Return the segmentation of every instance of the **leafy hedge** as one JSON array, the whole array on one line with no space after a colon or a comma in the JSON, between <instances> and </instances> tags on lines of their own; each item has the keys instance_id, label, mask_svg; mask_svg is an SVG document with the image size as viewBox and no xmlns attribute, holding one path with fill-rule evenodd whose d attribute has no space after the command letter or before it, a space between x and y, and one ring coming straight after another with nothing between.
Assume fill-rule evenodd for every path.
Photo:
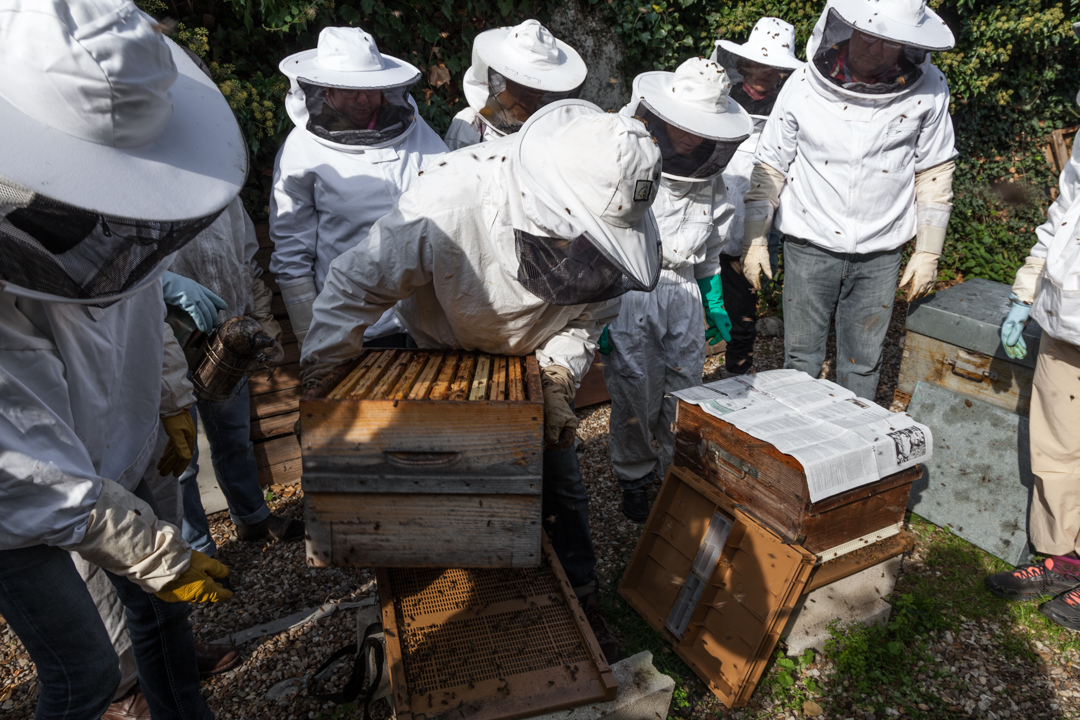
<instances>
[{"instance_id":1,"label":"leafy hedge","mask_svg":"<svg viewBox=\"0 0 1080 720\"><path fill-rule=\"evenodd\" d=\"M953 94L952 112L960 154L955 182L956 197L949 242L942 263L942 280L975 275L1008 283L1034 241L1032 231L1042 220L1055 179L1042 151L1052 130L1080 122L1074 98L1079 85L1075 71L1080 50L1071 30L1071 20L1080 17L1080 0L1065 4L1052 0L931 0L958 37L955 51L935 55L935 61L946 74ZM364 0L336 3L331 0L140 0L140 5L159 18L166 15L180 21L176 37L208 60L215 79L237 114L251 147L253 170L244 201L256 217L265 216L274 153L291 127L282 105L288 82L277 71L277 63L289 53L316 46L318 29L331 24L358 25L374 34L381 50L413 62L425 75L413 90L423 116L438 131L444 131L454 113L464 106L459 83L471 60L471 41L481 30L538 16L543 22L557 6L557 0ZM775 15L796 26L800 56L824 0L747 0L740 2L677 0L644 5L626 0L570 0L593 6L587 9L603 16L625 47L625 80L646 69L671 69L690 56L710 54L716 37L744 38L760 16Z\"/></svg>"}]
</instances>

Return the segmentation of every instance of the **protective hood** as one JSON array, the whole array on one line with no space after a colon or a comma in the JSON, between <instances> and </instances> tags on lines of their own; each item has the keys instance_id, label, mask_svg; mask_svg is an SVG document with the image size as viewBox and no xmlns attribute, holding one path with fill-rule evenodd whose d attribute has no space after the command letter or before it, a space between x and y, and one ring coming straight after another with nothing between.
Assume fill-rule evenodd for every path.
<instances>
[{"instance_id":1,"label":"protective hood","mask_svg":"<svg viewBox=\"0 0 1080 720\"><path fill-rule=\"evenodd\" d=\"M466 72L463 87L467 102L487 124L503 135L517 132L531 113L558 100L577 97L588 73L586 65L578 53L566 43L557 39L536 20L530 19L517 26L492 29L479 34L473 44L472 66Z\"/></svg>"},{"instance_id":2,"label":"protective hood","mask_svg":"<svg viewBox=\"0 0 1080 720\"><path fill-rule=\"evenodd\" d=\"M729 40L718 40L711 59L724 68L732 85L731 97L753 116L768 117L779 91L792 72L806 64L795 57L795 31L793 26L777 18L763 17L756 24L746 42L741 45ZM764 74L776 78L775 85L770 89L759 93L755 86L746 85L747 76L752 77Z\"/></svg>"},{"instance_id":3,"label":"protective hood","mask_svg":"<svg viewBox=\"0 0 1080 720\"><path fill-rule=\"evenodd\" d=\"M1080 40L1080 22L1078 22L1073 24L1074 33ZM1080 105L1080 92L1079 90L1076 99L1077 104Z\"/></svg>"},{"instance_id":4,"label":"protective hood","mask_svg":"<svg viewBox=\"0 0 1080 720\"><path fill-rule=\"evenodd\" d=\"M844 92L859 96L894 97L909 92L921 79L930 63L929 52L951 49L954 43L952 32L940 17L925 5L925 0L830 0L814 29L807 45L807 56L810 60L811 72L822 81ZM860 68L864 75L871 75L873 79L859 78Z\"/></svg>"},{"instance_id":5,"label":"protective hood","mask_svg":"<svg viewBox=\"0 0 1080 720\"><path fill-rule=\"evenodd\" d=\"M513 146L514 160L522 175L522 204L532 223L549 233L543 238L516 231L519 261L518 280L531 292L552 304L571 305L610 299L631 290L652 290L659 276L661 255L659 232L650 208L660 185L661 157L654 141L641 121L604 111L583 100L563 100L541 109L522 127Z\"/></svg>"},{"instance_id":6,"label":"protective hood","mask_svg":"<svg viewBox=\"0 0 1080 720\"><path fill-rule=\"evenodd\" d=\"M396 144L408 136L416 125L417 107L406 86L378 91L382 94L379 104L366 123L358 124L328 98L328 94L337 93L338 88L317 85L298 79L292 81L293 86L286 98L286 110L296 126L304 129L322 144L344 151L383 147Z\"/></svg>"},{"instance_id":7,"label":"protective hood","mask_svg":"<svg viewBox=\"0 0 1080 720\"><path fill-rule=\"evenodd\" d=\"M633 88L634 100L623 114L637 117L645 121L659 148L663 159L663 176L675 180L702 182L713 179L721 173L739 146L753 130L753 121L748 113L729 97L731 85L724 69L716 63L702 58L692 58L679 66L675 72L648 72L635 77Z\"/></svg>"},{"instance_id":8,"label":"protective hood","mask_svg":"<svg viewBox=\"0 0 1080 720\"><path fill-rule=\"evenodd\" d=\"M230 107L213 82L129 0L18 0L6 3L0 14L0 122L4 132L4 150L0 155L0 176L14 185L74 207L113 216L159 221L186 220L210 215L223 209L242 188L247 172L247 149Z\"/></svg>"}]
</instances>

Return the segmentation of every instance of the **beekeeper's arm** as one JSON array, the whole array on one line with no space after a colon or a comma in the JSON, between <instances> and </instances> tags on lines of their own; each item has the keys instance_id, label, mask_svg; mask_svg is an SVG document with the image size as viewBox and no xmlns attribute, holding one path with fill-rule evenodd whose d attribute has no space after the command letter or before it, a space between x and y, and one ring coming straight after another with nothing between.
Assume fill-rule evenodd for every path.
<instances>
[{"instance_id":1,"label":"beekeeper's arm","mask_svg":"<svg viewBox=\"0 0 1080 720\"><path fill-rule=\"evenodd\" d=\"M309 340L303 345L301 357L301 378L305 386L310 386L329 374L334 367L358 354L363 347L363 333L398 301L411 296L415 289L431 282L432 255L428 235L441 232L435 219L408 205L404 198L395 209L374 224L366 239L332 261L323 289L314 304Z\"/></svg>"},{"instance_id":2,"label":"beekeeper's arm","mask_svg":"<svg viewBox=\"0 0 1080 720\"><path fill-rule=\"evenodd\" d=\"M162 476L171 474L178 477L187 467L192 457L196 439L196 430L190 414L190 407L195 401L193 387L189 379L187 362L171 327L166 323L164 327L164 346L160 409L159 413L169 441L157 467Z\"/></svg>"},{"instance_id":3,"label":"beekeeper's arm","mask_svg":"<svg viewBox=\"0 0 1080 720\"><path fill-rule=\"evenodd\" d=\"M924 119L916 143L915 164L916 228L915 251L908 263L899 283L901 289L906 287L908 303L933 292L937 276L939 258L943 250L947 227L952 208L952 179L955 168L955 138L949 110L949 97L947 85L941 79L942 92L934 96L935 111Z\"/></svg>"},{"instance_id":4,"label":"beekeeper's arm","mask_svg":"<svg viewBox=\"0 0 1080 720\"><path fill-rule=\"evenodd\" d=\"M545 408L545 440L549 446L562 446L573 442L573 431L578 427L578 421L571 407L578 386L591 365L600 336L606 326L617 318L621 304L621 297L608 301L587 305L581 315L576 318L546 340L534 353L540 366Z\"/></svg>"},{"instance_id":5,"label":"beekeeper's arm","mask_svg":"<svg viewBox=\"0 0 1080 720\"><path fill-rule=\"evenodd\" d=\"M270 264L270 270L275 276L297 341L302 347L312 319L312 305L316 297L315 270L318 219L315 204L315 186L317 179L311 168L293 166L287 141L279 153L275 166L270 211L270 235L275 247Z\"/></svg>"},{"instance_id":6,"label":"beekeeper's arm","mask_svg":"<svg viewBox=\"0 0 1080 720\"><path fill-rule=\"evenodd\" d=\"M760 277L763 272L771 281L772 273L768 247L768 238L781 193L786 181L786 175L797 153L797 141L798 123L794 116L786 110L785 104L787 84L778 97L773 110L765 124L755 157L748 190L744 197L744 220L743 251L741 261L743 274L755 289L760 289Z\"/></svg>"},{"instance_id":7,"label":"beekeeper's arm","mask_svg":"<svg viewBox=\"0 0 1080 720\"><path fill-rule=\"evenodd\" d=\"M254 224L246 211L241 208L244 229L243 256L250 272L252 296L252 309L251 314L260 324L265 332L276 341L280 343L282 332L280 325L274 317L272 311L272 292L262 279L263 271L255 260L259 246Z\"/></svg>"}]
</instances>

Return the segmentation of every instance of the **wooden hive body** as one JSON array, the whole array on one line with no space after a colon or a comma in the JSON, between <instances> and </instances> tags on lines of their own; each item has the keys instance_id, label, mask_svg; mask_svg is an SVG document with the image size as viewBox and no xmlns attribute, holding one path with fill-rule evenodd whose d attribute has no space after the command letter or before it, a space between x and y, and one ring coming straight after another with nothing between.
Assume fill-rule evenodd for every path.
<instances>
[{"instance_id":1,"label":"wooden hive body","mask_svg":"<svg viewBox=\"0 0 1080 720\"><path fill-rule=\"evenodd\" d=\"M694 406L680 400L678 405L673 465L688 469L723 492L787 542L800 544L812 553L821 553L903 522L912 484L922 473L918 466L815 503L811 502L805 474L801 464L791 456Z\"/></svg>"},{"instance_id":2,"label":"wooden hive body","mask_svg":"<svg viewBox=\"0 0 1080 720\"><path fill-rule=\"evenodd\" d=\"M301 399L300 414L309 565L322 566L457 567L535 567L540 561L541 470L543 431L543 404L538 365L534 357L518 358L464 352L372 349L340 367Z\"/></svg>"}]
</instances>

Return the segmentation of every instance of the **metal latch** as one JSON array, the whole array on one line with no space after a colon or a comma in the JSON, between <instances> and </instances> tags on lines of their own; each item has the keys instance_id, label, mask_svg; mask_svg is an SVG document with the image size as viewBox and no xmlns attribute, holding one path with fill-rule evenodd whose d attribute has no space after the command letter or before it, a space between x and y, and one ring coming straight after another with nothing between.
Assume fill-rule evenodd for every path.
<instances>
[{"instance_id":1,"label":"metal latch","mask_svg":"<svg viewBox=\"0 0 1080 720\"><path fill-rule=\"evenodd\" d=\"M956 358L946 358L943 363L952 367L953 374L980 383L987 379L994 381L998 380L999 376L988 368L990 358L983 355L970 355L964 352Z\"/></svg>"},{"instance_id":2,"label":"metal latch","mask_svg":"<svg viewBox=\"0 0 1080 720\"><path fill-rule=\"evenodd\" d=\"M759 472L757 468L736 457L713 442L708 442L709 450L713 452L718 458L734 468L742 479L748 476L758 480Z\"/></svg>"}]
</instances>

